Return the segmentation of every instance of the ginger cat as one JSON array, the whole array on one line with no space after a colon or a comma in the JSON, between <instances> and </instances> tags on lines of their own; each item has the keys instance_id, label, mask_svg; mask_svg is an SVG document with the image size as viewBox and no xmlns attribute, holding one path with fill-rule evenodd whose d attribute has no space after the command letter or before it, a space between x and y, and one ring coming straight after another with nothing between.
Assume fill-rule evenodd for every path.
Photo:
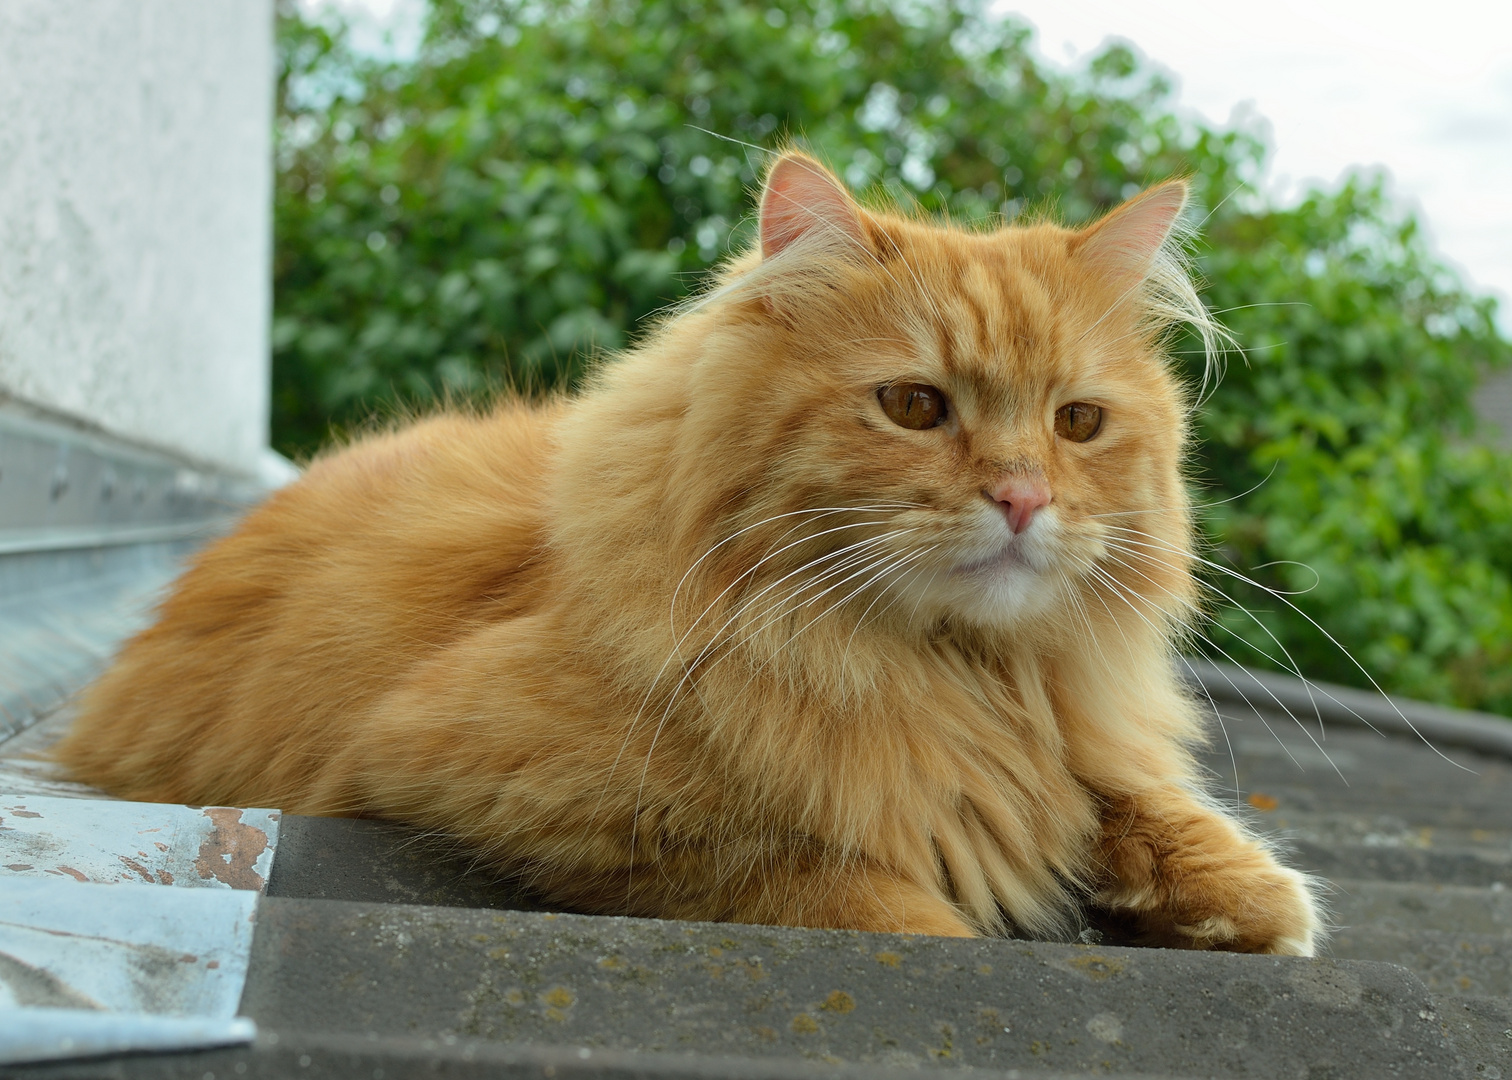
<instances>
[{"instance_id":1,"label":"ginger cat","mask_svg":"<svg viewBox=\"0 0 1512 1080\"><path fill-rule=\"evenodd\" d=\"M59 756L76 778L128 798L280 807L295 813L395 818L459 839L558 903L589 912L947 935L1068 933L1090 903L1151 944L1310 955L1322 927L1313 886L1207 797L1190 749L1202 736L1198 710L1174 674L1175 643L1197 603L1190 571L1192 524L1181 476L1188 404L1160 348L1176 319L1212 329L1176 254L1184 183L1163 183L1080 231L1044 224L977 233L865 210L814 160L789 152L767 174L756 249L730 262L711 291L600 371L582 395L475 415L444 414L330 453L197 558L159 612L90 691Z\"/></svg>"}]
</instances>

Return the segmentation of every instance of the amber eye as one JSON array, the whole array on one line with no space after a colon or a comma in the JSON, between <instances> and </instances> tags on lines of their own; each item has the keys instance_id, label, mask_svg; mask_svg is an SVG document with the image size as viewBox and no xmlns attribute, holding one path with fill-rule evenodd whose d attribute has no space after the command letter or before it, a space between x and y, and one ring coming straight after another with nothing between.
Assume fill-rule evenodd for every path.
<instances>
[{"instance_id":1,"label":"amber eye","mask_svg":"<svg viewBox=\"0 0 1512 1080\"><path fill-rule=\"evenodd\" d=\"M1095 436L1100 429L1103 413L1101 407L1093 404L1078 402L1060 407L1055 416L1055 430L1057 435L1078 443L1086 442Z\"/></svg>"},{"instance_id":2,"label":"amber eye","mask_svg":"<svg viewBox=\"0 0 1512 1080\"><path fill-rule=\"evenodd\" d=\"M886 386L878 391L878 398L886 414L899 426L916 430L934 427L945 420L947 412L944 394L940 390L930 385L917 383L903 383Z\"/></svg>"}]
</instances>

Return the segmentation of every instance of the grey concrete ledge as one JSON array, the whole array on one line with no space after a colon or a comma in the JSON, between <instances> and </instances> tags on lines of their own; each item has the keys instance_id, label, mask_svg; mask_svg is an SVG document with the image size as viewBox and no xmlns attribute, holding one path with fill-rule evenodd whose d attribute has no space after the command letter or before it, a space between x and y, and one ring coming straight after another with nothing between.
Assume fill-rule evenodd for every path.
<instances>
[{"instance_id":1,"label":"grey concrete ledge","mask_svg":"<svg viewBox=\"0 0 1512 1080\"><path fill-rule=\"evenodd\" d=\"M1300 719L1374 728L1384 733L1421 739L1433 745L1463 747L1512 759L1512 719L1491 714L1455 709L1346 687L1188 657L1185 663L1203 692L1221 707L1267 711L1289 711Z\"/></svg>"},{"instance_id":2,"label":"grey concrete ledge","mask_svg":"<svg viewBox=\"0 0 1512 1080\"><path fill-rule=\"evenodd\" d=\"M994 1074L1207 1077L1295 1076L1441 1078L1456 1075L1455 1051L1424 984L1403 968L1380 963L1060 945L1011 940L964 940L615 918L268 898L262 902L243 1009L265 1031L328 1041L334 1038L428 1040L434 1045L585 1048L592 1054L642 1053L761 1063L754 1073L704 1071L693 1075L767 1076L808 1064L847 1065L868 1070L965 1068Z\"/></svg>"},{"instance_id":3,"label":"grey concrete ledge","mask_svg":"<svg viewBox=\"0 0 1512 1080\"><path fill-rule=\"evenodd\" d=\"M309 1080L366 1080L371 1077L393 1080L421 1077L454 1080L704 1080L919 1080L920 1070L838 1064L759 1060L688 1054L650 1054L597 1050L585 1047L501 1046L474 1040L371 1038L287 1032L263 1034L251 1047L188 1053L140 1056L102 1061L79 1061L19 1068L11 1076L52 1080L198 1080L208 1076L259 1080L297 1076ZM987 1080L1092 1080L1103 1073L1009 1070L972 1070L969 1075ZM1166 1073L1142 1073L1131 1080L1189 1080Z\"/></svg>"},{"instance_id":4,"label":"grey concrete ledge","mask_svg":"<svg viewBox=\"0 0 1512 1080\"><path fill-rule=\"evenodd\" d=\"M285 898L504 910L538 910L542 907L521 884L481 868L474 853L446 837L429 836L402 824L373 820L283 815L277 851L268 882L267 895Z\"/></svg>"}]
</instances>

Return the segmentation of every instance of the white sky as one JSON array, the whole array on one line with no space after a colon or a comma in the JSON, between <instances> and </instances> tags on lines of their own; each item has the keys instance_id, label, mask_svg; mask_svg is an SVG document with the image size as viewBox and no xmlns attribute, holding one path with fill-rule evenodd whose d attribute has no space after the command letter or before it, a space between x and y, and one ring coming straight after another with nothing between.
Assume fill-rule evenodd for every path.
<instances>
[{"instance_id":1,"label":"white sky","mask_svg":"<svg viewBox=\"0 0 1512 1080\"><path fill-rule=\"evenodd\" d=\"M1268 121L1272 132L1268 185L1281 198L1293 197L1308 180L1332 183L1350 166L1384 166L1398 196L1417 206L1436 249L1478 289L1499 296L1503 330L1512 330L1512 3L1457 0L1407 3L1402 0L1267 0L1242 4L1217 0L1000 0L997 10L1016 12L1036 27L1039 51L1061 65L1096 49L1110 36L1126 40L1177 78L1181 104L1222 125L1236 107L1249 107Z\"/></svg>"},{"instance_id":2,"label":"white sky","mask_svg":"<svg viewBox=\"0 0 1512 1080\"><path fill-rule=\"evenodd\" d=\"M1037 27L1038 50L1051 63L1070 65L1112 37L1126 40L1176 78L1180 104L1217 124L1226 124L1235 108L1250 108L1270 123L1272 151L1266 183L1282 200L1294 197L1307 182L1333 183L1351 166L1382 166L1391 174L1396 195L1417 207L1435 248L1478 289L1501 299L1500 325L1512 333L1512 2L1479 0L1261 0L999 0L996 10L1018 14ZM365 9L409 38L423 6L421 0L334 0L344 10Z\"/></svg>"}]
</instances>

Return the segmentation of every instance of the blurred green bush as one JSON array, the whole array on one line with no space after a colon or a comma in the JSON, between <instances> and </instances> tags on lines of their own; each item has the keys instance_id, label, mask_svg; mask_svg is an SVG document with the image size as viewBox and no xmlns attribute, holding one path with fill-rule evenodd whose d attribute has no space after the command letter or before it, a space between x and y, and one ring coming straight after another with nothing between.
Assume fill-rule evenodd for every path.
<instances>
[{"instance_id":1,"label":"blurred green bush","mask_svg":"<svg viewBox=\"0 0 1512 1080\"><path fill-rule=\"evenodd\" d=\"M386 407L573 381L596 354L631 342L648 316L697 285L702 272L749 235L752 192L767 149L794 138L811 146L854 186L970 222L1050 208L1069 223L1080 223L1161 177L1187 173L1195 184L1206 240L1196 255L1210 302L1244 344L1195 417L1202 447L1193 468L1213 565L1208 652L1361 685L1353 655L1391 691L1512 714L1512 456L1476 444L1471 399L1481 375L1512 360L1488 300L1476 298L1428 252L1413 220L1367 175L1283 209L1253 193L1265 150L1253 130L1215 130L1175 115L1170 85L1125 48L1111 47L1073 75L1044 67L1030 52L1028 30L971 0L783 0L766 8L725 0L432 0L424 42L414 59L388 60L353 50L345 27L330 13L309 17L290 0L279 10L274 353L274 441L299 456ZM1175 351L1200 386L1203 360L1190 340Z\"/></svg>"}]
</instances>

